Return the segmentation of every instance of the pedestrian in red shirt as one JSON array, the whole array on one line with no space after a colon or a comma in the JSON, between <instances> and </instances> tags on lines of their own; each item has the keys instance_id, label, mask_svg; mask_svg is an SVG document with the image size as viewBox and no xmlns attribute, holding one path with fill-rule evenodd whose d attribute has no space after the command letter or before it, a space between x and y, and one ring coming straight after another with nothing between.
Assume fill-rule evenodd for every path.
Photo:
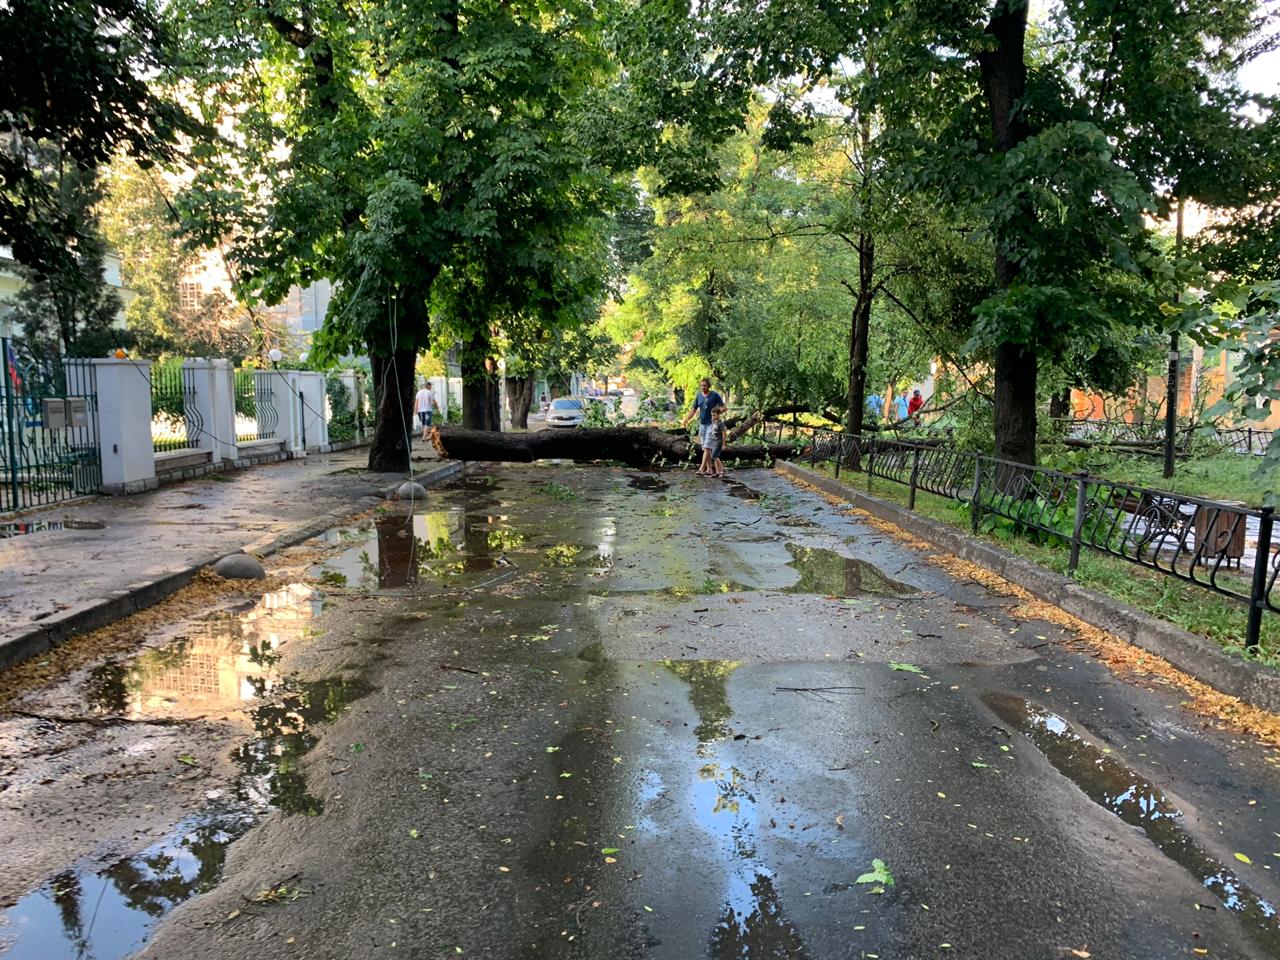
<instances>
[{"instance_id":1,"label":"pedestrian in red shirt","mask_svg":"<svg viewBox=\"0 0 1280 960\"><path fill-rule=\"evenodd\" d=\"M918 413L924 404L924 400L919 390L915 389L908 404L908 416L914 419L917 424L921 423Z\"/></svg>"}]
</instances>

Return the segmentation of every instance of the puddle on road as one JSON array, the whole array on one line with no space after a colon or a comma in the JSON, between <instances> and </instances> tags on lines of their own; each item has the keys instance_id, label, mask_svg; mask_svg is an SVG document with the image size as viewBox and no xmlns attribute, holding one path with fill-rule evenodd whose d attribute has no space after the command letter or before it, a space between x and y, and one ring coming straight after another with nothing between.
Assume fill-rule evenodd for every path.
<instances>
[{"instance_id":1,"label":"puddle on road","mask_svg":"<svg viewBox=\"0 0 1280 960\"><path fill-rule=\"evenodd\" d=\"M760 849L761 816L757 807L755 781L736 765L717 761L717 745L733 735L728 723L732 713L728 688L729 677L742 665L739 661L699 660L665 661L661 665L689 685L689 701L699 719L694 731L698 761L697 782L693 789L694 817L724 858L726 887L723 913L711 933L709 955L712 960L766 960L809 957L802 939L784 913L774 882L774 871L763 861Z\"/></svg>"},{"instance_id":2,"label":"puddle on road","mask_svg":"<svg viewBox=\"0 0 1280 960\"><path fill-rule=\"evenodd\" d=\"M734 732L730 684L741 665L738 661L682 660L620 664L603 657L597 645L586 648L574 659L585 662L579 683L601 694L576 701L571 727L549 750L551 770L540 771L563 791L547 819L537 818L535 789L534 830L526 866L546 900L528 908L531 916L552 916L567 903L622 900L651 905L627 934L645 944L645 956L660 958L702 957L711 960L807 960L812 954L785 904L779 878L797 881L794 868L812 860L782 839L766 808L775 811L777 791L743 744L751 739ZM580 911L583 924L567 923L585 944L572 956L618 956L617 931L588 922L588 911ZM520 957L565 956L562 924L552 922ZM597 874L601 854L617 857L621 865Z\"/></svg>"},{"instance_id":3,"label":"puddle on road","mask_svg":"<svg viewBox=\"0 0 1280 960\"><path fill-rule=\"evenodd\" d=\"M297 583L267 594L247 612L193 623L188 635L128 660L100 665L89 672L84 685L85 704L90 714L181 719L204 715L230 714L248 706L254 734L231 752L239 772L227 791L210 791L208 807L180 821L165 840L101 869L79 864L59 873L5 911L0 920L0 953L8 960L118 960L140 949L158 919L179 903L217 884L228 845L244 833L264 810L275 807L288 814L317 815L324 809L321 799L310 794L298 760L316 744L315 724L331 721L370 688L362 680L337 677L302 682L276 670L286 644L307 635L320 602L317 591Z\"/></svg>"},{"instance_id":4,"label":"puddle on road","mask_svg":"<svg viewBox=\"0 0 1280 960\"><path fill-rule=\"evenodd\" d=\"M653 492L664 492L670 488L670 484L656 475L646 474L632 475L627 476L628 486L632 489Z\"/></svg>"},{"instance_id":5,"label":"puddle on road","mask_svg":"<svg viewBox=\"0 0 1280 960\"><path fill-rule=\"evenodd\" d=\"M185 635L166 645L144 651L132 659L105 662L89 671L83 689L86 706L96 714L182 719L219 711L230 712L271 693L279 681L274 669L284 645L307 634L320 608L320 595L304 584L293 584L266 594L249 610L193 623Z\"/></svg>"},{"instance_id":6,"label":"puddle on road","mask_svg":"<svg viewBox=\"0 0 1280 960\"><path fill-rule=\"evenodd\" d=\"M251 715L254 728L254 737L236 748L231 757L241 769L234 788L237 798L258 808L275 807L287 814L319 815L323 810L323 800L308 792L305 774L298 768L298 761L313 748L319 737L313 729L316 724L334 721L352 702L370 692L370 688L360 680L337 677L307 682L281 680L282 695L253 709Z\"/></svg>"},{"instance_id":7,"label":"puddle on road","mask_svg":"<svg viewBox=\"0 0 1280 960\"><path fill-rule=\"evenodd\" d=\"M182 902L215 886L220 878L228 845L247 830L254 817L249 809L215 800L210 808L179 823L169 838L129 857L122 858L98 873L74 870L60 873L5 912L5 921L0 923L0 951L7 960L52 960L88 958L111 960L132 954L143 946L156 920Z\"/></svg>"},{"instance_id":8,"label":"puddle on road","mask_svg":"<svg viewBox=\"0 0 1280 960\"><path fill-rule=\"evenodd\" d=\"M829 596L851 596L869 594L897 597L920 592L915 588L890 578L877 567L867 561L845 557L826 548L803 547L788 542L787 549L793 559L788 563L800 573L800 580L784 590L788 593L811 593Z\"/></svg>"},{"instance_id":9,"label":"puddle on road","mask_svg":"<svg viewBox=\"0 0 1280 960\"><path fill-rule=\"evenodd\" d=\"M1079 735L1065 719L1023 698L991 693L983 701L1009 725L1023 731L1061 774L1073 781L1091 800L1145 833L1149 840L1166 856L1191 874L1228 909L1237 915L1246 933L1271 956L1280 956L1280 919L1274 906L1251 890L1234 871L1205 851L1182 824L1183 814L1158 787Z\"/></svg>"}]
</instances>

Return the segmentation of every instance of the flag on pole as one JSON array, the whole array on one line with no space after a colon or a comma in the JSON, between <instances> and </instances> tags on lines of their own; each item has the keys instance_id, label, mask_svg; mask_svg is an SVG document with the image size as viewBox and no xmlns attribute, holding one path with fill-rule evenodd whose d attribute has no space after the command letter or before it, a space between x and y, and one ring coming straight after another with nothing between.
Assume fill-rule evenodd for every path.
<instances>
[{"instance_id":1,"label":"flag on pole","mask_svg":"<svg viewBox=\"0 0 1280 960\"><path fill-rule=\"evenodd\" d=\"M16 392L22 390L22 379L18 367L18 357L11 341L7 345L7 351L6 362L8 375Z\"/></svg>"}]
</instances>

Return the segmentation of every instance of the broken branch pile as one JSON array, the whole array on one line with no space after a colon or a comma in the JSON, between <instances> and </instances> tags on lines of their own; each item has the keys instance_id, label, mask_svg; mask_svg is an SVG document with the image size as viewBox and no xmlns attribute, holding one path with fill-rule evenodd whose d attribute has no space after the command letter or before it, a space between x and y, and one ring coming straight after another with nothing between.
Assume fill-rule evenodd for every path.
<instances>
[{"instance_id":1,"label":"broken branch pile","mask_svg":"<svg viewBox=\"0 0 1280 960\"><path fill-rule=\"evenodd\" d=\"M502 433L451 427L436 427L431 433L432 443L441 458L468 461L527 462L542 459L562 459L582 461L613 460L635 467L682 462L701 455L701 446L684 435L672 435L653 427L629 427L549 429L525 433ZM792 444L725 446L722 459L748 462L763 462L796 458L797 450Z\"/></svg>"}]
</instances>

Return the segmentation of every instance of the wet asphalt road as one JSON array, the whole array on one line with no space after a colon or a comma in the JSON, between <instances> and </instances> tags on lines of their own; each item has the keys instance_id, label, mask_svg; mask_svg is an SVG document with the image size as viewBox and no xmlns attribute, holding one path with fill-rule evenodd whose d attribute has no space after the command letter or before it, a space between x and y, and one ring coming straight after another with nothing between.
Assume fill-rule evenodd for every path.
<instances>
[{"instance_id":1,"label":"wet asphalt road","mask_svg":"<svg viewBox=\"0 0 1280 960\"><path fill-rule=\"evenodd\" d=\"M118 699L103 698L101 672L74 677L56 695L64 710L77 685L98 692L93 714L165 721L233 704L248 724L188 759L207 769L203 798L149 848L88 854L9 902L6 958L121 957L142 945L147 960L382 957L589 958L1125 958L1280 957L1280 763L1275 752L1222 731L1203 728L1172 692L1127 683L1072 645L1060 626L1016 619L1008 599L945 573L914 550L767 471L743 471L732 484L606 468L532 467L489 469L433 496L412 523L393 516L332 533L305 586L114 668ZM127 779L101 800L131 810ZM176 778L191 764L168 758Z\"/></svg>"}]
</instances>

